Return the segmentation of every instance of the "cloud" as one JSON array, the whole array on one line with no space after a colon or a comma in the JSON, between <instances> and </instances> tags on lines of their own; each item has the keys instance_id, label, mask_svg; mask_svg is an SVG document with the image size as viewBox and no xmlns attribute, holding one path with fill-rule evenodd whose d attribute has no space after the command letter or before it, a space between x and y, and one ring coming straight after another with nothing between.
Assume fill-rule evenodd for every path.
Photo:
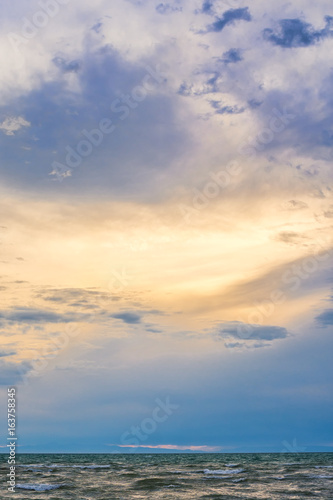
<instances>
[{"instance_id":1,"label":"cloud","mask_svg":"<svg viewBox=\"0 0 333 500\"><path fill-rule=\"evenodd\" d=\"M333 218L333 205L331 205L327 211L324 211L324 217L329 218Z\"/></svg>"},{"instance_id":2,"label":"cloud","mask_svg":"<svg viewBox=\"0 0 333 500\"><path fill-rule=\"evenodd\" d=\"M333 325L333 309L328 309L316 317L316 321L322 326L324 327Z\"/></svg>"},{"instance_id":3,"label":"cloud","mask_svg":"<svg viewBox=\"0 0 333 500\"><path fill-rule=\"evenodd\" d=\"M60 314L49 310L45 310L24 307L20 308L14 308L11 310L4 311L0 311L0 319L1 319L13 322L30 324L31 323L67 323L82 320L85 318L85 315L65 314Z\"/></svg>"},{"instance_id":4,"label":"cloud","mask_svg":"<svg viewBox=\"0 0 333 500\"><path fill-rule=\"evenodd\" d=\"M217 446L210 446L204 445L200 446L192 445L139 445L128 445L117 444L108 446L116 446L122 448L141 448L154 449L183 451L202 452L208 452L212 453L221 451L223 447Z\"/></svg>"},{"instance_id":5,"label":"cloud","mask_svg":"<svg viewBox=\"0 0 333 500\"><path fill-rule=\"evenodd\" d=\"M251 21L252 18L250 13L248 7L244 7L246 8L231 9L225 12L222 17L216 19L216 21L207 27L207 32L221 32L227 25L231 25L240 20L247 21Z\"/></svg>"},{"instance_id":6,"label":"cloud","mask_svg":"<svg viewBox=\"0 0 333 500\"><path fill-rule=\"evenodd\" d=\"M23 378L32 368L30 364L26 362L19 364L7 362L0 359L0 385L3 386L14 385L17 383L21 382Z\"/></svg>"},{"instance_id":7,"label":"cloud","mask_svg":"<svg viewBox=\"0 0 333 500\"><path fill-rule=\"evenodd\" d=\"M5 134L9 136L13 136L15 132L19 130L23 127L30 127L31 123L26 120L21 116L17 116L19 117L8 117L1 123L0 124L0 129L4 131Z\"/></svg>"},{"instance_id":8,"label":"cloud","mask_svg":"<svg viewBox=\"0 0 333 500\"><path fill-rule=\"evenodd\" d=\"M14 351L0 351L0 358L11 356L16 354L16 352Z\"/></svg>"},{"instance_id":9,"label":"cloud","mask_svg":"<svg viewBox=\"0 0 333 500\"><path fill-rule=\"evenodd\" d=\"M36 298L41 298L46 301L53 302L57 302L70 305L73 305L73 301L75 303L90 304L103 300L107 301L114 299L114 296L108 293L102 291L80 288L53 288L49 289L47 288L42 290L36 294Z\"/></svg>"},{"instance_id":10,"label":"cloud","mask_svg":"<svg viewBox=\"0 0 333 500\"><path fill-rule=\"evenodd\" d=\"M182 8L181 7L171 6L170 4L166 3L160 3L160 4L156 6L156 11L160 14L169 14L173 12L181 12L182 10Z\"/></svg>"},{"instance_id":11,"label":"cloud","mask_svg":"<svg viewBox=\"0 0 333 500\"><path fill-rule=\"evenodd\" d=\"M96 33L100 33L102 26L103 28L103 23L101 22L96 23L94 26L92 26L91 30L95 32Z\"/></svg>"},{"instance_id":12,"label":"cloud","mask_svg":"<svg viewBox=\"0 0 333 500\"><path fill-rule=\"evenodd\" d=\"M212 100L214 101L210 101L210 102L212 106L216 111L214 112L217 114L239 114L244 112L246 108L240 108L237 106L223 105L221 102Z\"/></svg>"},{"instance_id":13,"label":"cloud","mask_svg":"<svg viewBox=\"0 0 333 500\"><path fill-rule=\"evenodd\" d=\"M231 338L245 340L264 340L271 341L288 337L288 332L285 328L277 326L270 326L252 325L236 321L219 324L218 330L218 336L224 338ZM238 343L233 345L229 343L228 347L239 347Z\"/></svg>"},{"instance_id":14,"label":"cloud","mask_svg":"<svg viewBox=\"0 0 333 500\"><path fill-rule=\"evenodd\" d=\"M325 17L326 25L324 29L316 31L311 24L305 22L300 19L283 19L278 22L278 27L274 30L267 27L263 32L264 39L274 44L285 48L306 47L314 44L322 39L332 35L333 33L331 29L333 17L327 16Z\"/></svg>"},{"instance_id":15,"label":"cloud","mask_svg":"<svg viewBox=\"0 0 333 500\"><path fill-rule=\"evenodd\" d=\"M146 328L147 333L148 332L155 333L163 333L163 330L151 327L150 327Z\"/></svg>"},{"instance_id":16,"label":"cloud","mask_svg":"<svg viewBox=\"0 0 333 500\"><path fill-rule=\"evenodd\" d=\"M112 318L119 319L128 324L137 324L141 323L141 315L135 312L127 311L129 312L122 312L116 313L111 315Z\"/></svg>"},{"instance_id":17,"label":"cloud","mask_svg":"<svg viewBox=\"0 0 333 500\"><path fill-rule=\"evenodd\" d=\"M292 211L295 210L300 210L308 208L308 206L305 202L298 200L289 200L288 202L284 202L282 206L283 209Z\"/></svg>"},{"instance_id":18,"label":"cloud","mask_svg":"<svg viewBox=\"0 0 333 500\"><path fill-rule=\"evenodd\" d=\"M76 60L68 61L62 57L56 57L51 61L64 73L76 73L80 70L81 66L81 62Z\"/></svg>"},{"instance_id":19,"label":"cloud","mask_svg":"<svg viewBox=\"0 0 333 500\"><path fill-rule=\"evenodd\" d=\"M15 108L21 109L26 121L15 119L6 119L1 126L7 133L12 135L20 126L31 124L25 146L31 146L30 150L22 150L19 143L20 136L10 141L5 134L0 134L0 146L4 158L11 162L11 168L6 168L4 161L0 166L0 174L7 185L36 190L43 186L44 191L58 192L61 173L72 176L66 178L66 189L76 193L84 191L91 197L112 191L116 197L121 197L127 191L133 198L156 195L150 187L163 171L168 171L191 140L186 130L177 125L175 100L165 92L166 77L159 73L157 67L161 67L160 57L156 54L133 61L128 60L110 45L97 48L86 43L88 49L73 58L61 53L51 59L60 71L52 71L52 81L42 81L38 88L28 91L16 99ZM90 139L91 154L78 154L77 150L87 139L86 135L98 129L101 122L107 120L112 121L114 128L102 136L101 142ZM0 113L6 116L13 106L6 104L0 108ZM75 83L75 93L67 81ZM64 169L56 170L55 163ZM137 102L131 95L138 95ZM133 161L133 149L137 153ZM27 169L26 162L32 165Z\"/></svg>"},{"instance_id":20,"label":"cloud","mask_svg":"<svg viewBox=\"0 0 333 500\"><path fill-rule=\"evenodd\" d=\"M308 237L299 233L297 233L293 231L285 231L278 233L278 234L275 239L282 242L290 244L296 245L304 243L304 240L308 240Z\"/></svg>"},{"instance_id":21,"label":"cloud","mask_svg":"<svg viewBox=\"0 0 333 500\"><path fill-rule=\"evenodd\" d=\"M232 63L236 63L243 60L243 58L241 54L242 51L240 49L232 48L231 49L223 53L223 57L218 61L223 62L226 64Z\"/></svg>"},{"instance_id":22,"label":"cloud","mask_svg":"<svg viewBox=\"0 0 333 500\"><path fill-rule=\"evenodd\" d=\"M213 8L214 3L213 2L212 0L207 0L202 4L202 8L195 11L196 14L202 13L204 14L208 14L210 15L214 13Z\"/></svg>"}]
</instances>

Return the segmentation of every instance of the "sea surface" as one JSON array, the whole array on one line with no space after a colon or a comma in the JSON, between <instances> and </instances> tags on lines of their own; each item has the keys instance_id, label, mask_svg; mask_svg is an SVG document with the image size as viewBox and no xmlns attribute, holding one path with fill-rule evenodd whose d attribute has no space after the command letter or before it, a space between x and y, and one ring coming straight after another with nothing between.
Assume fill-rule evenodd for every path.
<instances>
[{"instance_id":1,"label":"sea surface","mask_svg":"<svg viewBox=\"0 0 333 500\"><path fill-rule=\"evenodd\" d=\"M7 455L0 455L1 484L0 499L62 500L69 499L81 500L182 499L268 499L333 499L333 453L284 453L282 454L32 454L22 454L17 456L17 485L15 493L8 492L6 483L8 470Z\"/></svg>"}]
</instances>

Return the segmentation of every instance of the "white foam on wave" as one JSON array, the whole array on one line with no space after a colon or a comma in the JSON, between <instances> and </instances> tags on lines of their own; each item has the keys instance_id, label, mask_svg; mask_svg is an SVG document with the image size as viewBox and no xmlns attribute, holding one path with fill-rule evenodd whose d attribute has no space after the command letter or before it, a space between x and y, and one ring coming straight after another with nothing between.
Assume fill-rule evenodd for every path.
<instances>
[{"instance_id":1,"label":"white foam on wave","mask_svg":"<svg viewBox=\"0 0 333 500\"><path fill-rule=\"evenodd\" d=\"M308 477L316 479L332 479L333 477L333 476L329 475L321 475L311 474L309 475L308 476Z\"/></svg>"},{"instance_id":2,"label":"white foam on wave","mask_svg":"<svg viewBox=\"0 0 333 500\"><path fill-rule=\"evenodd\" d=\"M110 465L74 465L70 467L84 469L99 469L110 468Z\"/></svg>"},{"instance_id":3,"label":"white foam on wave","mask_svg":"<svg viewBox=\"0 0 333 500\"><path fill-rule=\"evenodd\" d=\"M63 484L59 485L43 484L17 484L15 488L27 490L40 491L47 491L57 489L63 487L61 486L65 486Z\"/></svg>"},{"instance_id":4,"label":"white foam on wave","mask_svg":"<svg viewBox=\"0 0 333 500\"><path fill-rule=\"evenodd\" d=\"M204 472L204 474L211 475L223 475L238 474L243 472L245 470L243 469L224 470L213 470L205 469Z\"/></svg>"},{"instance_id":5,"label":"white foam on wave","mask_svg":"<svg viewBox=\"0 0 333 500\"><path fill-rule=\"evenodd\" d=\"M242 482L246 480L246 478L240 478L238 479L233 479L232 482L235 483Z\"/></svg>"},{"instance_id":6,"label":"white foam on wave","mask_svg":"<svg viewBox=\"0 0 333 500\"><path fill-rule=\"evenodd\" d=\"M316 469L327 468L333 468L333 465L329 465L325 466L326 465L322 465L320 466L315 466Z\"/></svg>"},{"instance_id":7,"label":"white foam on wave","mask_svg":"<svg viewBox=\"0 0 333 500\"><path fill-rule=\"evenodd\" d=\"M237 464L229 463L231 464L227 464L224 466L231 468L239 466L241 464Z\"/></svg>"}]
</instances>

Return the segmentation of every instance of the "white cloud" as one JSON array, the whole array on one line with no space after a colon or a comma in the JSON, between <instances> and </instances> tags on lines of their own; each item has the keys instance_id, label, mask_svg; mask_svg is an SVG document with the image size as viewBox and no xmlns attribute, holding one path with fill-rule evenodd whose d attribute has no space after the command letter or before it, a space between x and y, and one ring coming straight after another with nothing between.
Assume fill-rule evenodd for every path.
<instances>
[{"instance_id":1,"label":"white cloud","mask_svg":"<svg viewBox=\"0 0 333 500\"><path fill-rule=\"evenodd\" d=\"M1 123L0 124L0 129L3 130L6 135L13 136L15 132L19 130L23 127L28 127L31 125L30 122L26 121L23 117L19 116L20 117L8 117Z\"/></svg>"}]
</instances>

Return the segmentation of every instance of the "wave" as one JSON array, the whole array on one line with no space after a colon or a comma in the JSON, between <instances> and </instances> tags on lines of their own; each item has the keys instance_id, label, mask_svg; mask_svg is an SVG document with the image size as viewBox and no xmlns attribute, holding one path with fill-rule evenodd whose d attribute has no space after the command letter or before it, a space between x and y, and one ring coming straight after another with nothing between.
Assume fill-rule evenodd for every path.
<instances>
[{"instance_id":1,"label":"wave","mask_svg":"<svg viewBox=\"0 0 333 500\"><path fill-rule=\"evenodd\" d=\"M42 464L17 464L16 467L30 468L41 467L47 467L46 465Z\"/></svg>"},{"instance_id":2,"label":"wave","mask_svg":"<svg viewBox=\"0 0 333 500\"><path fill-rule=\"evenodd\" d=\"M40 491L47 491L57 489L62 487L66 485L63 484L59 485L43 484L17 484L15 488L27 490Z\"/></svg>"},{"instance_id":3,"label":"wave","mask_svg":"<svg viewBox=\"0 0 333 500\"><path fill-rule=\"evenodd\" d=\"M209 474L216 475L222 475L237 474L241 473L245 470L243 469L224 470L213 470L205 469L204 472L204 474L211 475Z\"/></svg>"},{"instance_id":4,"label":"wave","mask_svg":"<svg viewBox=\"0 0 333 500\"><path fill-rule=\"evenodd\" d=\"M75 468L86 469L99 469L110 468L110 465L74 465L71 467Z\"/></svg>"},{"instance_id":5,"label":"wave","mask_svg":"<svg viewBox=\"0 0 333 500\"><path fill-rule=\"evenodd\" d=\"M229 464L225 464L225 466L231 468L239 466L241 464L235 464L231 463Z\"/></svg>"},{"instance_id":6,"label":"wave","mask_svg":"<svg viewBox=\"0 0 333 500\"><path fill-rule=\"evenodd\" d=\"M48 469L63 468L74 468L87 469L91 469L110 468L110 465L71 465L55 464L49 465L43 464L40 464L36 465L17 465L18 467L31 468L44 468Z\"/></svg>"},{"instance_id":7,"label":"wave","mask_svg":"<svg viewBox=\"0 0 333 500\"><path fill-rule=\"evenodd\" d=\"M327 468L333 468L333 465L328 465L324 466L326 465L322 465L320 466L315 466L316 469Z\"/></svg>"},{"instance_id":8,"label":"wave","mask_svg":"<svg viewBox=\"0 0 333 500\"><path fill-rule=\"evenodd\" d=\"M309 478L320 479L332 479L333 477L332 475L321 475L312 474L308 475Z\"/></svg>"}]
</instances>

